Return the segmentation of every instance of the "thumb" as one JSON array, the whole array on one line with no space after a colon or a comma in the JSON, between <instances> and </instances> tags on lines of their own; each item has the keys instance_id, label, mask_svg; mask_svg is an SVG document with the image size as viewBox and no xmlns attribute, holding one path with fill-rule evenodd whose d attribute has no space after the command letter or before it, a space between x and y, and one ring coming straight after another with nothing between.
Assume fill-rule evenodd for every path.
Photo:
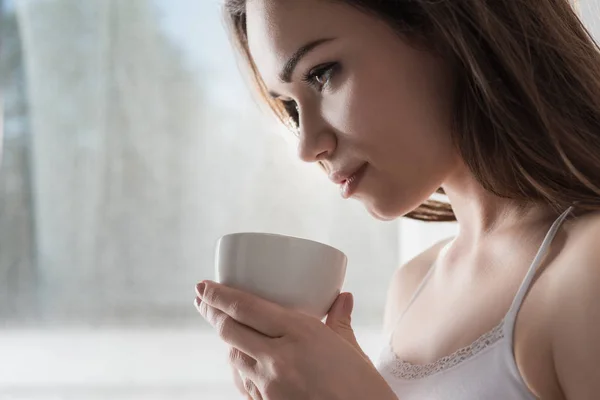
<instances>
[{"instance_id":1,"label":"thumb","mask_svg":"<svg viewBox=\"0 0 600 400\"><path fill-rule=\"evenodd\" d=\"M349 343L357 350L361 353L362 356L368 358L360 347L356 339L351 323L351 314L353 310L354 301L351 293L346 292L339 295L329 310L325 324Z\"/></svg>"},{"instance_id":2,"label":"thumb","mask_svg":"<svg viewBox=\"0 0 600 400\"><path fill-rule=\"evenodd\" d=\"M325 324L338 333L343 334L347 329L351 329L351 315L353 308L353 294L347 292L339 294L329 310Z\"/></svg>"}]
</instances>

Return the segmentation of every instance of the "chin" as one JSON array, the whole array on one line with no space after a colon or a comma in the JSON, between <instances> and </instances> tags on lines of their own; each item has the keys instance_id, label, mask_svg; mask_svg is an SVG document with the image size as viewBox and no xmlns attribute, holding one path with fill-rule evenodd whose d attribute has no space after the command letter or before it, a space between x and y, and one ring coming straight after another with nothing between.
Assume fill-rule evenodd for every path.
<instances>
[{"instance_id":1,"label":"chin","mask_svg":"<svg viewBox=\"0 0 600 400\"><path fill-rule=\"evenodd\" d=\"M392 221L402 216L404 214L397 212L393 207L383 207L376 205L372 203L368 203L364 201L362 201L363 204L368 213L375 218L381 221Z\"/></svg>"},{"instance_id":2,"label":"chin","mask_svg":"<svg viewBox=\"0 0 600 400\"><path fill-rule=\"evenodd\" d=\"M394 220L398 218L397 216L389 216L380 214L372 210L367 208L367 210L370 215L378 220L386 222L389 222Z\"/></svg>"},{"instance_id":3,"label":"chin","mask_svg":"<svg viewBox=\"0 0 600 400\"><path fill-rule=\"evenodd\" d=\"M359 196L357 200L361 201L370 215L379 220L384 221L391 221L402 217L413 210L423 202L418 200L394 197L392 196L378 197L380 198L375 197ZM414 200L413 204L407 204L407 200Z\"/></svg>"}]
</instances>

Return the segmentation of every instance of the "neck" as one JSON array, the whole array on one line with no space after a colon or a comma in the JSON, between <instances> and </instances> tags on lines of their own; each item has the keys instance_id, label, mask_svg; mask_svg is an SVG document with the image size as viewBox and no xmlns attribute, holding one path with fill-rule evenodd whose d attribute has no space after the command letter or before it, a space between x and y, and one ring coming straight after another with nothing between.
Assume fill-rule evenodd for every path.
<instances>
[{"instance_id":1,"label":"neck","mask_svg":"<svg viewBox=\"0 0 600 400\"><path fill-rule=\"evenodd\" d=\"M556 216L554 211L548 207L534 202L527 203L499 197L485 190L465 166L460 168L444 183L443 187L452 206L460 227L460 232L457 238L464 244L474 246L486 239L500 232L505 232L509 231L516 232L547 223L548 219Z\"/></svg>"}]
</instances>

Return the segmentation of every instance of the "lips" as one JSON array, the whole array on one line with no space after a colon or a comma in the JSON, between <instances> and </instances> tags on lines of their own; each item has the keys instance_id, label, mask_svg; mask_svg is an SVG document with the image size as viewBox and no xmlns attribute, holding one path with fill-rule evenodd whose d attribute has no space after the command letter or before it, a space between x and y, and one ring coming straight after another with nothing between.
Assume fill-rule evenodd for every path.
<instances>
[{"instance_id":1,"label":"lips","mask_svg":"<svg viewBox=\"0 0 600 400\"><path fill-rule=\"evenodd\" d=\"M339 171L333 172L329 174L329 178L333 183L338 184L343 184L351 178L355 176L366 164L364 164L351 168L347 168Z\"/></svg>"},{"instance_id":2,"label":"lips","mask_svg":"<svg viewBox=\"0 0 600 400\"><path fill-rule=\"evenodd\" d=\"M337 176L337 181L340 186L340 192L342 197L346 199L350 197L355 193L368 165L366 163L362 165L351 174L341 175Z\"/></svg>"}]
</instances>

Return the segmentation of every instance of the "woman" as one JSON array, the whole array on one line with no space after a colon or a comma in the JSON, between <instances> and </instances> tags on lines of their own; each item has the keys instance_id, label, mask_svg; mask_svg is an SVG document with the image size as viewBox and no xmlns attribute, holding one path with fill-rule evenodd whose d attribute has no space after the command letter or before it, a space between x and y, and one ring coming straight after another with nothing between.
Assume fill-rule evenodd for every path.
<instances>
[{"instance_id":1,"label":"woman","mask_svg":"<svg viewBox=\"0 0 600 400\"><path fill-rule=\"evenodd\" d=\"M362 354L350 328L351 294L343 293L333 305L325 325L256 298L209 281L198 284L196 304L201 314L217 328L222 338L231 345L231 363L240 373L240 385L251 399L536 399L596 399L600 397L600 148L600 51L566 0L379 0L226 0L226 11L235 37L268 104L297 134L300 159L320 164L345 197L359 199L374 217L387 220L403 216L429 221L458 220L460 234L423 252L395 273L389 291L384 327L389 338L375 366ZM449 204L429 199L436 191L447 196Z\"/></svg>"}]
</instances>

